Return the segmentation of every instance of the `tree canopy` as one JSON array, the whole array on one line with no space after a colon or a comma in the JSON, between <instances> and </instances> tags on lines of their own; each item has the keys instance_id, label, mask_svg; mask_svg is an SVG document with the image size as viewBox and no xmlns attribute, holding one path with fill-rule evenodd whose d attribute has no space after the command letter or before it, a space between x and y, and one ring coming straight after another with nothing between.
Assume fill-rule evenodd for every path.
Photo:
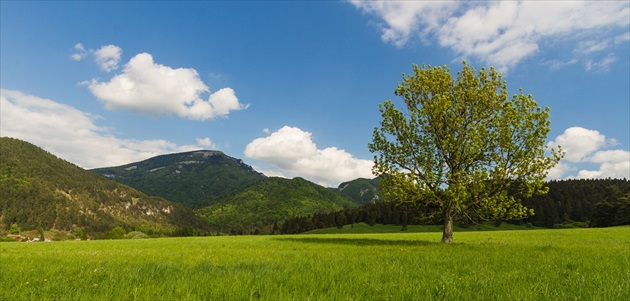
<instances>
[{"instance_id":1,"label":"tree canopy","mask_svg":"<svg viewBox=\"0 0 630 301\"><path fill-rule=\"evenodd\" d=\"M442 242L451 243L453 221L466 219L474 221L503 218L509 219L525 217L533 212L522 205L520 199L545 192L544 181L548 170L557 164L563 154L561 149L549 149L544 145L550 128L549 107L541 108L531 95L525 95L522 90L510 98L507 91L507 83L494 68L476 70L465 62L462 69L454 79L449 68L413 65L414 73L409 75L403 74L403 80L395 90L395 95L402 97L405 105L398 109L392 100L388 100L379 106L382 117L380 127L375 127L369 149L375 154L373 171L375 175L382 176L381 183L384 196L387 200L399 202L414 202L437 208L434 212L442 216L444 223Z\"/></svg>"}]
</instances>

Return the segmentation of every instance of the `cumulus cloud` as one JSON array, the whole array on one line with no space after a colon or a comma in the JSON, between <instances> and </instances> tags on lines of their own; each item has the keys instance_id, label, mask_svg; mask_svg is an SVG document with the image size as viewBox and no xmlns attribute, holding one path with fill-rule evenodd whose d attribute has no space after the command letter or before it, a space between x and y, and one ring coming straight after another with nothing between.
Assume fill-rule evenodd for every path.
<instances>
[{"instance_id":1,"label":"cumulus cloud","mask_svg":"<svg viewBox=\"0 0 630 301\"><path fill-rule=\"evenodd\" d=\"M94 52L95 60L102 70L109 72L118 69L118 64L121 58L122 50L120 47L113 45L107 45L103 46Z\"/></svg>"},{"instance_id":2,"label":"cumulus cloud","mask_svg":"<svg viewBox=\"0 0 630 301\"><path fill-rule=\"evenodd\" d=\"M379 24L378 26L382 33L381 37L384 42L391 43L396 46L401 47L405 45L413 34L418 32L422 35L427 36L432 33L442 26L459 6L459 3L452 1L366 1L350 0L351 3L365 12L374 14L383 19L384 24Z\"/></svg>"},{"instance_id":3,"label":"cumulus cloud","mask_svg":"<svg viewBox=\"0 0 630 301\"><path fill-rule=\"evenodd\" d=\"M218 149L218 146L213 143L210 139L210 138L205 137L207 138L196 138L197 145L201 146L208 149L214 149L214 150Z\"/></svg>"},{"instance_id":4,"label":"cumulus cloud","mask_svg":"<svg viewBox=\"0 0 630 301\"><path fill-rule=\"evenodd\" d=\"M87 52L84 47L82 43L77 43L73 48L76 52L71 55L71 58L76 61L80 61L87 57Z\"/></svg>"},{"instance_id":5,"label":"cumulus cloud","mask_svg":"<svg viewBox=\"0 0 630 301\"><path fill-rule=\"evenodd\" d=\"M630 152L622 150L608 150L604 151L599 151L591 157L591 162L601 163L612 162L624 162L630 160Z\"/></svg>"},{"instance_id":6,"label":"cumulus cloud","mask_svg":"<svg viewBox=\"0 0 630 301\"><path fill-rule=\"evenodd\" d=\"M574 169L571 165L562 161L559 162L559 163L548 171L547 178L550 179L562 179L566 173Z\"/></svg>"},{"instance_id":7,"label":"cumulus cloud","mask_svg":"<svg viewBox=\"0 0 630 301\"><path fill-rule=\"evenodd\" d=\"M300 176L326 186L335 186L342 182L362 177L367 178L373 177L371 170L372 161L355 158L344 150L333 147L318 149L311 137L311 133L307 132L295 127L285 126L266 137L256 139L247 145L244 153L246 157L263 161L273 167L268 173L290 177Z\"/></svg>"},{"instance_id":8,"label":"cumulus cloud","mask_svg":"<svg viewBox=\"0 0 630 301\"><path fill-rule=\"evenodd\" d=\"M71 55L71 59L76 61L80 61L86 58L89 54L94 56L94 60L99 66L101 70L108 72L118 69L118 65L120 61L122 53L122 49L115 45L106 45L96 50L90 49L86 49L82 43L76 43L73 48L76 52Z\"/></svg>"},{"instance_id":9,"label":"cumulus cloud","mask_svg":"<svg viewBox=\"0 0 630 301\"><path fill-rule=\"evenodd\" d=\"M173 68L163 65L154 62L152 55L145 53L140 53L130 59L120 74L115 75L111 80L102 82L96 80L86 83L90 91L109 109L125 109L157 115L172 114L196 120L204 120L219 117L226 117L230 111L248 108L240 103L233 89L229 88L223 88L209 95L207 100L201 99L202 95L209 93L209 89L201 80L196 70L189 68Z\"/></svg>"},{"instance_id":10,"label":"cumulus cloud","mask_svg":"<svg viewBox=\"0 0 630 301\"><path fill-rule=\"evenodd\" d=\"M596 152L590 159L591 162L600 164L599 169L597 170L580 170L575 178L625 178L630 179L630 152L622 150L606 150Z\"/></svg>"},{"instance_id":11,"label":"cumulus cloud","mask_svg":"<svg viewBox=\"0 0 630 301\"><path fill-rule=\"evenodd\" d=\"M551 170L548 175L550 179L573 178L630 178L630 152L625 150L606 150L604 149L618 145L615 139L608 139L602 134L595 130L591 130L580 127L572 127L567 129L553 141L548 143L548 146L553 147L560 145L566 153L565 156L556 167ZM579 168L584 165L579 163L589 164L599 166L599 168L594 170ZM567 175L568 172L577 170L577 174L573 175Z\"/></svg>"},{"instance_id":12,"label":"cumulus cloud","mask_svg":"<svg viewBox=\"0 0 630 301\"><path fill-rule=\"evenodd\" d=\"M566 153L564 159L565 160L571 162L581 162L590 154L606 145L607 141L605 136L595 130L591 130L580 127L572 127L565 130L564 133L559 136L553 141L547 144L551 147L555 147L559 144ZM609 140L609 144L614 142Z\"/></svg>"},{"instance_id":13,"label":"cumulus cloud","mask_svg":"<svg viewBox=\"0 0 630 301\"><path fill-rule=\"evenodd\" d=\"M0 94L0 117L2 132L2 136L12 137L27 141L43 148L61 158L85 168L91 168L120 165L145 159L161 154L197 150L212 145L209 138L199 139L196 144L180 145L163 139L149 140L121 139L110 134L110 129L96 125L98 117L81 111L73 107L47 99L23 93L19 91L1 89Z\"/></svg>"},{"instance_id":14,"label":"cumulus cloud","mask_svg":"<svg viewBox=\"0 0 630 301\"><path fill-rule=\"evenodd\" d=\"M352 0L351 3L364 12L375 15L383 21L379 25L384 41L400 47L404 45L413 37L419 36L425 40L429 37L434 37L440 46L449 48L463 57L472 57L505 70L540 51L542 41L546 39L569 38L596 32L600 35L608 32L612 28L626 30L629 22L630 5L625 1L602 2L594 1L560 1L552 2L530 1L490 1L486 2L424 1L364 1ZM586 44L582 45L584 51L602 51L612 43L600 41L590 45Z\"/></svg>"}]
</instances>

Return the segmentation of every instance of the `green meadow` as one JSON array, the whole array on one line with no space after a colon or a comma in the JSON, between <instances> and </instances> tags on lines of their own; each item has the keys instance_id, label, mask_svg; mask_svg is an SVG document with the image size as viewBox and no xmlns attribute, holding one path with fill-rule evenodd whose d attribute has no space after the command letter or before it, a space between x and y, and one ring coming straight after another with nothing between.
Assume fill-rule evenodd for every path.
<instances>
[{"instance_id":1,"label":"green meadow","mask_svg":"<svg viewBox=\"0 0 630 301\"><path fill-rule=\"evenodd\" d=\"M455 232L453 245L440 244L441 232L423 232L315 234L276 236L231 236L87 241L67 241L47 243L0 243L0 300L630 300L630 227L512 231L477 231Z\"/></svg>"},{"instance_id":2,"label":"green meadow","mask_svg":"<svg viewBox=\"0 0 630 301\"><path fill-rule=\"evenodd\" d=\"M404 231L402 230L400 225L380 225L370 226L364 223L358 223L351 225L346 225L341 228L331 227L332 228L316 229L305 233L310 234L353 234L398 233L435 232L443 233L443 225L408 225ZM492 222L487 222L482 224L466 226L454 225L454 232L481 231L529 230L532 229L544 229L544 228L522 225L518 225L506 223L502 223L500 227L495 226Z\"/></svg>"}]
</instances>

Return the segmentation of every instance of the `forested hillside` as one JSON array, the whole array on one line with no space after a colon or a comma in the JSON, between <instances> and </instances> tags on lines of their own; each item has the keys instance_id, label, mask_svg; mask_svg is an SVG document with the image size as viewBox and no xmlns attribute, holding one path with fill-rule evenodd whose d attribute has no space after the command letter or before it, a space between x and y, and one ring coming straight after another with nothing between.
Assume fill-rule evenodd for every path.
<instances>
[{"instance_id":1,"label":"forested hillside","mask_svg":"<svg viewBox=\"0 0 630 301\"><path fill-rule=\"evenodd\" d=\"M494 222L498 225L502 222L507 222L520 224L528 223L534 226L553 228L584 227L603 227L630 224L630 182L625 179L591 179L589 180L574 180L552 181L548 182L549 191L546 195L529 198L523 201L524 206L534 209L534 215L521 220L504 221L500 220ZM334 212L307 215L286 220L279 228L279 233L288 234L305 232L311 230L332 227L340 227L344 225L356 223L400 225L403 230L406 225L417 224L435 224L439 225L443 223L439 216L430 216L436 209L406 203L400 204L389 202L378 202L372 204L368 204L355 208L346 209ZM469 226L475 223L468 221L460 221L460 226Z\"/></svg>"},{"instance_id":2,"label":"forested hillside","mask_svg":"<svg viewBox=\"0 0 630 301\"><path fill-rule=\"evenodd\" d=\"M195 151L157 156L140 162L131 163L123 166L94 169L93 172L135 188L149 195L159 196L174 202L180 203L188 207L199 208L211 204L214 200L239 191L265 178L265 176L240 160L230 157L219 151Z\"/></svg>"},{"instance_id":3,"label":"forested hillside","mask_svg":"<svg viewBox=\"0 0 630 301\"><path fill-rule=\"evenodd\" d=\"M353 201L335 192L301 178L290 179L271 177L254 184L234 194L222 198L211 205L196 211L200 216L204 218L214 227L226 232L238 233L249 232L256 228L260 230L264 227L289 218L321 212L330 212L357 206Z\"/></svg>"},{"instance_id":4,"label":"forested hillside","mask_svg":"<svg viewBox=\"0 0 630 301\"><path fill-rule=\"evenodd\" d=\"M209 231L208 225L190 210L178 204L171 203L159 197L151 197L129 187L104 178L58 158L36 146L16 139L3 137L0 141L0 228L5 230L15 223L23 230L36 229L47 230L51 229L70 231L80 228L87 233L104 233L116 227L122 227L128 230L142 230L146 232L169 234L181 229Z\"/></svg>"},{"instance_id":5,"label":"forested hillside","mask_svg":"<svg viewBox=\"0 0 630 301\"><path fill-rule=\"evenodd\" d=\"M149 194L161 196L193 208L197 208L197 214L210 222L215 229L229 233L251 233L264 228L270 232L272 223L296 216L335 211L367 203L380 202L378 179L358 179L343 183L337 189L329 189L300 178L293 179L267 178L263 175L241 161L217 151L195 151L160 156L122 166L96 169L92 171L118 182L127 184Z\"/></svg>"},{"instance_id":6,"label":"forested hillside","mask_svg":"<svg viewBox=\"0 0 630 301\"><path fill-rule=\"evenodd\" d=\"M625 179L591 179L589 180L574 180L552 181L548 182L549 192L545 195L526 199L523 203L528 207L534 209L535 215L529 217L526 221L538 226L551 227L555 225L570 224L574 222L583 222L595 227L602 227L615 225L630 224L630 182Z\"/></svg>"},{"instance_id":7,"label":"forested hillside","mask_svg":"<svg viewBox=\"0 0 630 301\"><path fill-rule=\"evenodd\" d=\"M380 178L371 179L360 178L347 182L341 183L336 190L341 194L351 199L358 204L367 204L371 203L382 202L380 194Z\"/></svg>"}]
</instances>

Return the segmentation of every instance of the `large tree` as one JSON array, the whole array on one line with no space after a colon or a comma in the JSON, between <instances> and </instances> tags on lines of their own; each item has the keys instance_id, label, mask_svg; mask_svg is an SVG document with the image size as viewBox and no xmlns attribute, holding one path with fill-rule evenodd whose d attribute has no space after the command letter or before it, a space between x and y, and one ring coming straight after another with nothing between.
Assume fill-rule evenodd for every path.
<instances>
[{"instance_id":1,"label":"large tree","mask_svg":"<svg viewBox=\"0 0 630 301\"><path fill-rule=\"evenodd\" d=\"M444 222L442 242L452 243L453 221L521 218L534 213L522 205L520 200L531 195L547 193L543 182L549 169L557 164L563 155L560 149L549 149L544 145L550 128L549 108L541 108L531 95L525 95L522 90L510 98L507 91L507 83L494 68L482 68L478 72L464 61L462 69L454 79L448 67L413 66L414 74L405 75L394 92L404 100L404 105L397 109L393 101L388 100L379 106L382 117L380 127L376 127L369 148L375 154L374 175L381 176L381 185L385 198L391 201L421 203L431 208Z\"/></svg>"}]
</instances>

